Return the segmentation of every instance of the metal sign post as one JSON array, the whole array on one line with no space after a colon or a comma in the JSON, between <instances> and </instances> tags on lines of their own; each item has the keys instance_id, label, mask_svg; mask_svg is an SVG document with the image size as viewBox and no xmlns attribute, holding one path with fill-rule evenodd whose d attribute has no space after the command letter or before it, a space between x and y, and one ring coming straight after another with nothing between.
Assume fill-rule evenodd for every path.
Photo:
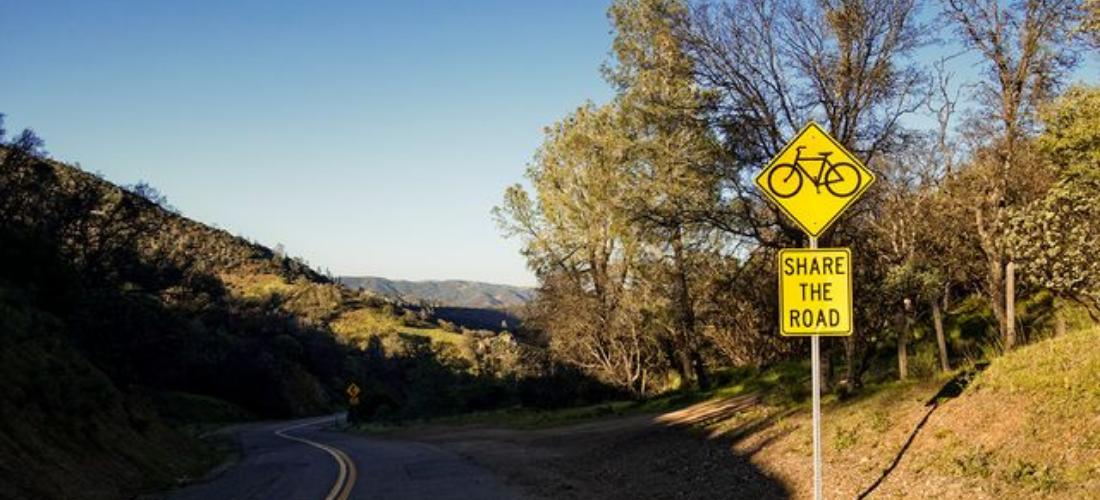
<instances>
[{"instance_id":1,"label":"metal sign post","mask_svg":"<svg viewBox=\"0 0 1100 500\"><path fill-rule=\"evenodd\" d=\"M822 500L822 461L821 438L821 373L820 350L820 336L814 335L811 339L812 390L813 446L813 464L814 500ZM811 236L809 240L809 248L815 250L818 246L817 237Z\"/></svg>"},{"instance_id":2,"label":"metal sign post","mask_svg":"<svg viewBox=\"0 0 1100 500\"><path fill-rule=\"evenodd\" d=\"M847 336L853 333L852 263L850 250L846 248L818 249L818 237L877 180L875 174L819 126L811 121L771 161L755 178L755 183L768 198L809 236L809 247L805 249L784 249L779 252L778 260L780 333L785 336L811 336L813 438L813 484L815 500L823 499L821 425L821 336Z\"/></svg>"},{"instance_id":3,"label":"metal sign post","mask_svg":"<svg viewBox=\"0 0 1100 500\"><path fill-rule=\"evenodd\" d=\"M814 500L822 500L822 343L821 336L815 335L810 338L810 373L813 378L814 394ZM817 249L817 236L810 236L810 249Z\"/></svg>"}]
</instances>

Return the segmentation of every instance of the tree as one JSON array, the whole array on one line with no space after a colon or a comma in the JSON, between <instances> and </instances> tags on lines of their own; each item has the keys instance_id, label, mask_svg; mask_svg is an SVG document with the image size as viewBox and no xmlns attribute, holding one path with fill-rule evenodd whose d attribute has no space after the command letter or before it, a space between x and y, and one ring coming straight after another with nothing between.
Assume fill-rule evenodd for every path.
<instances>
[{"instance_id":1,"label":"tree","mask_svg":"<svg viewBox=\"0 0 1100 500\"><path fill-rule=\"evenodd\" d=\"M685 384L707 387L707 371L703 356L691 272L691 255L712 241L702 215L711 212L720 199L713 167L718 148L704 116L712 100L693 83L693 62L686 55L675 27L686 17L687 6L679 0L624 0L613 3L608 13L616 32L612 59L604 68L605 77L617 90L614 102L600 108L586 106L552 129L528 176L539 198L534 202L522 188L511 188L498 215L510 232L526 236L525 252L544 286L542 305L569 304L570 318L544 324L560 333L588 313L586 322L601 332L602 339L582 327L556 337L559 345L563 339L594 339L601 349L573 345L562 353L573 357L574 363L611 374L615 347L629 347L631 363L619 362L619 366L641 366L642 348L660 347ZM647 375L642 370L625 369L625 385L635 385ZM602 360L595 365L576 358L577 351ZM586 205L571 206L571 197L583 196Z\"/></svg>"},{"instance_id":2,"label":"tree","mask_svg":"<svg viewBox=\"0 0 1100 500\"><path fill-rule=\"evenodd\" d=\"M1084 17L1079 28L1079 32L1084 38L1086 43L1094 49L1100 48L1100 0L1086 0L1083 5Z\"/></svg>"},{"instance_id":3,"label":"tree","mask_svg":"<svg viewBox=\"0 0 1100 500\"><path fill-rule=\"evenodd\" d=\"M37 221L40 214L35 213L34 208L43 206L52 198L43 188L52 184L55 174L47 164L38 160L45 156L44 141L29 129L25 129L16 137L9 139L4 128L4 115L0 113L0 207L4 216L2 222L8 224L30 225Z\"/></svg>"},{"instance_id":4,"label":"tree","mask_svg":"<svg viewBox=\"0 0 1100 500\"><path fill-rule=\"evenodd\" d=\"M670 327L674 364L683 381L705 388L708 384L707 370L700 351L701 347L689 270L689 253L708 241L704 215L719 204L718 181L713 167L717 162L717 143L707 126L706 115L714 99L695 84L693 66L675 29L687 16L687 3L677 0L618 0L608 10L616 34L613 44L614 60L604 68L606 77L618 90L616 98L632 143L625 210L638 229L642 241L653 247L651 254L668 264L665 280L668 284L673 323Z\"/></svg>"},{"instance_id":5,"label":"tree","mask_svg":"<svg viewBox=\"0 0 1100 500\"><path fill-rule=\"evenodd\" d=\"M177 209L169 204L167 197L152 185L145 181L139 181L138 183L124 187L124 189L139 197L144 199L172 213L178 213Z\"/></svg>"},{"instance_id":6,"label":"tree","mask_svg":"<svg viewBox=\"0 0 1100 500\"><path fill-rule=\"evenodd\" d=\"M1038 144L1044 154L1050 158L1062 180L1076 175L1095 176L1100 169L1100 87L1092 86L1078 86L1072 88L1057 100L1041 110L1040 117L1045 129L1038 139Z\"/></svg>"},{"instance_id":7,"label":"tree","mask_svg":"<svg viewBox=\"0 0 1100 500\"><path fill-rule=\"evenodd\" d=\"M735 206L748 224L745 236L763 240L759 227L776 225L776 220L762 220L750 210L758 199L750 176L812 118L824 123L835 138L867 163L873 163L878 154L896 147L902 135L899 118L918 109L926 97L923 74L908 57L923 41L923 28L915 21L916 3L912 0L810 1L798 0L739 0L720 4L704 3L694 10L684 36L690 54L697 62L698 79L720 98L713 123L722 133L728 155L726 179L740 206Z\"/></svg>"},{"instance_id":8,"label":"tree","mask_svg":"<svg viewBox=\"0 0 1100 500\"><path fill-rule=\"evenodd\" d=\"M495 218L506 234L522 238L524 254L542 284L535 302L532 323L547 332L551 349L561 357L616 385L641 393L647 391L651 373L659 363L654 336L641 328L642 314L630 295L635 293L635 264L641 257L642 246L634 225L623 207L629 190L628 167L633 144L624 132L621 113L615 103L598 108L590 104L577 109L564 120L547 129L546 138L526 174L535 194L534 198L519 184L506 189L504 204L494 209Z\"/></svg>"},{"instance_id":9,"label":"tree","mask_svg":"<svg viewBox=\"0 0 1100 500\"><path fill-rule=\"evenodd\" d=\"M721 174L723 203L710 217L712 223L732 237L761 248L794 246L804 242L806 237L757 191L752 179L757 170L811 119L821 122L838 141L875 169L880 155L898 148L907 134L899 124L902 116L917 110L926 101L925 77L911 57L925 39L924 27L916 21L916 0L855 0L851 1L769 0L736 0L722 3L703 3L691 11L690 22L682 27L688 52L695 60L698 81L719 98L711 120L724 146ZM849 375L856 373L856 344L864 332L858 331L844 342ZM827 240L838 241L853 237L859 228L836 228ZM860 214L872 203L862 203L847 218L862 225Z\"/></svg>"},{"instance_id":10,"label":"tree","mask_svg":"<svg viewBox=\"0 0 1100 500\"><path fill-rule=\"evenodd\" d=\"M1092 253L1096 241L1100 241L1100 128L1100 87L1076 87L1040 113L1046 130L1038 139L1039 146L1058 172L1058 180L1043 197L1014 212L1011 223L1012 249L1021 262L1027 280L1053 292L1057 296L1084 304L1095 319L1100 319L1100 266Z\"/></svg>"},{"instance_id":11,"label":"tree","mask_svg":"<svg viewBox=\"0 0 1100 500\"><path fill-rule=\"evenodd\" d=\"M766 314L777 310L778 294L775 270L775 252L761 251L750 254L749 260L745 261L711 252L702 254L693 261L697 295L707 298L698 307L701 330L717 353L736 366L748 366L759 367L797 351L794 343L778 335L777 314Z\"/></svg>"},{"instance_id":12,"label":"tree","mask_svg":"<svg viewBox=\"0 0 1100 500\"><path fill-rule=\"evenodd\" d=\"M907 376L907 349L916 315L923 306L931 306L942 368L945 372L949 367L942 321L941 303L950 284L948 277L954 264L953 259L962 249L954 234L943 237L943 230L953 226L943 212L945 207L941 195L941 153L932 144L941 139L930 137L915 137L906 150L888 156L880 164L885 166L874 216L870 218L875 237L880 240L876 254L879 260L870 264L882 268L885 273L880 304L885 314L894 316L893 329L897 339L899 376L903 379Z\"/></svg>"},{"instance_id":13,"label":"tree","mask_svg":"<svg viewBox=\"0 0 1100 500\"><path fill-rule=\"evenodd\" d=\"M1034 157L1027 141L1033 133L1035 110L1053 95L1062 76L1075 62L1073 46L1073 30L1081 16L1081 0L1026 0L1005 5L1001 0L944 0L945 15L955 26L963 43L983 57L988 78L978 85L977 98L984 104L983 113L974 120L972 135L984 143L973 159L969 175L971 188L981 188L982 196L976 197L968 210L987 266L984 289L998 323L1004 348L1011 349L1016 342L1014 312L1010 306L1014 300L1015 290L1007 286L1013 281L1015 264L1007 238L1011 207L1025 204L1043 191L1031 167Z\"/></svg>"}]
</instances>

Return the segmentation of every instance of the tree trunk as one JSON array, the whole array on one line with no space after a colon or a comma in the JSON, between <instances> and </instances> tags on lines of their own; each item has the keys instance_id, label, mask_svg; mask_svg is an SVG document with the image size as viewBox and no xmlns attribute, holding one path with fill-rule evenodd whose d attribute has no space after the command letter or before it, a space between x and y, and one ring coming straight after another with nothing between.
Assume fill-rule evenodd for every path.
<instances>
[{"instance_id":1,"label":"tree trunk","mask_svg":"<svg viewBox=\"0 0 1100 500\"><path fill-rule=\"evenodd\" d=\"M1015 295L1015 262L1010 259L1006 266L1005 293L1005 349L1009 350L1013 349L1016 344L1016 334Z\"/></svg>"},{"instance_id":2,"label":"tree trunk","mask_svg":"<svg viewBox=\"0 0 1100 500\"><path fill-rule=\"evenodd\" d=\"M908 314L903 312L899 314L897 321L897 351L899 375L899 380L903 381L907 380L908 374L908 363L907 342L909 325L908 322Z\"/></svg>"},{"instance_id":3,"label":"tree trunk","mask_svg":"<svg viewBox=\"0 0 1100 500\"><path fill-rule=\"evenodd\" d=\"M1007 318L1005 308L1007 303L1005 295L1006 288L1006 281L1004 277L1005 266L1003 261L998 260L990 261L990 274L988 283L989 301L990 307L998 326L998 334L1004 349L1008 350L1007 341Z\"/></svg>"},{"instance_id":4,"label":"tree trunk","mask_svg":"<svg viewBox=\"0 0 1100 500\"><path fill-rule=\"evenodd\" d=\"M685 377L684 382L695 386L700 389L706 389L709 385L709 379L704 361L698 351L695 327L695 319L693 306L689 291L683 244L682 229L678 225L674 230L671 240L674 261L673 266L673 304L677 335L676 341L679 361L681 366L681 376Z\"/></svg>"},{"instance_id":5,"label":"tree trunk","mask_svg":"<svg viewBox=\"0 0 1100 500\"><path fill-rule=\"evenodd\" d=\"M851 392L855 390L858 385L857 380L858 376L857 369L857 346L854 330L852 334L844 339L845 369L844 390Z\"/></svg>"},{"instance_id":6,"label":"tree trunk","mask_svg":"<svg viewBox=\"0 0 1100 500\"><path fill-rule=\"evenodd\" d=\"M939 352L940 363L942 371L947 372L951 369L949 363L945 335L943 326L942 313L939 301L934 299L931 302L933 314L934 324Z\"/></svg>"},{"instance_id":7,"label":"tree trunk","mask_svg":"<svg viewBox=\"0 0 1100 500\"><path fill-rule=\"evenodd\" d=\"M675 368L681 379L681 388L689 388L693 386L692 373L692 365L690 356L685 347L682 345L681 338L678 338L674 347L675 351ZM681 337L681 335L676 336Z\"/></svg>"},{"instance_id":8,"label":"tree trunk","mask_svg":"<svg viewBox=\"0 0 1100 500\"><path fill-rule=\"evenodd\" d=\"M831 351L832 351L832 342L825 342L829 339L821 338L822 348L820 353L821 355L821 389L822 393L830 393L830 382L832 379L833 371Z\"/></svg>"},{"instance_id":9,"label":"tree trunk","mask_svg":"<svg viewBox=\"0 0 1100 500\"><path fill-rule=\"evenodd\" d=\"M1003 252L1000 237L1001 233L994 227L987 227L987 218L994 220L1000 220L1002 210L994 209L992 214L986 214L979 210L974 211L979 244L986 257L986 263L988 267L988 273L985 284L985 291L988 295L988 304L997 322L997 333L1004 349L1008 350L1007 339L1008 326L1006 311L1006 282L1005 278L1006 264L1006 257Z\"/></svg>"},{"instance_id":10,"label":"tree trunk","mask_svg":"<svg viewBox=\"0 0 1100 500\"><path fill-rule=\"evenodd\" d=\"M697 348L692 348L690 353L697 386L701 390L705 390L709 388L709 375L705 363L702 356Z\"/></svg>"}]
</instances>

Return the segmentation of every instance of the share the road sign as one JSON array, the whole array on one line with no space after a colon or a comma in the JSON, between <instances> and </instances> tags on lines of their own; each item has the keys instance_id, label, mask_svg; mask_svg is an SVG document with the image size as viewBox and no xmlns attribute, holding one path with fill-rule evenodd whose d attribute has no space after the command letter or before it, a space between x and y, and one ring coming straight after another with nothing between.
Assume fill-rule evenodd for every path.
<instances>
[{"instance_id":1,"label":"share the road sign","mask_svg":"<svg viewBox=\"0 0 1100 500\"><path fill-rule=\"evenodd\" d=\"M818 237L836 221L842 213L864 193L876 179L875 175L854 156L814 122L809 122L755 178L755 183L772 201L810 236Z\"/></svg>"},{"instance_id":2,"label":"share the road sign","mask_svg":"<svg viewBox=\"0 0 1100 500\"><path fill-rule=\"evenodd\" d=\"M818 237L876 181L874 174L815 123L809 122L755 178L757 186L810 236L808 249L782 249L778 257L780 332L786 336L811 336L813 415L813 468L814 500L821 500L823 496L821 436L821 369L820 336L850 336L853 330L851 251L846 248L818 249Z\"/></svg>"},{"instance_id":3,"label":"share the road sign","mask_svg":"<svg viewBox=\"0 0 1100 500\"><path fill-rule=\"evenodd\" d=\"M846 248L828 249L784 249L779 252L779 272L780 332L786 336L846 336L852 334L852 301L851 252Z\"/></svg>"}]
</instances>

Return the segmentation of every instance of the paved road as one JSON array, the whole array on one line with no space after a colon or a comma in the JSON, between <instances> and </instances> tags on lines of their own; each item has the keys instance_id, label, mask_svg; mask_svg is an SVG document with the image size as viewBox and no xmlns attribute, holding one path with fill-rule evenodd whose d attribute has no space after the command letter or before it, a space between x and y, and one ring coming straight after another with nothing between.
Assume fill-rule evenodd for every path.
<instances>
[{"instance_id":1,"label":"paved road","mask_svg":"<svg viewBox=\"0 0 1100 500\"><path fill-rule=\"evenodd\" d=\"M244 454L239 462L207 483L194 485L173 493L167 500L422 500L521 500L522 496L488 471L454 454L426 444L403 441L377 440L331 431L334 417L245 426L236 431Z\"/></svg>"}]
</instances>

